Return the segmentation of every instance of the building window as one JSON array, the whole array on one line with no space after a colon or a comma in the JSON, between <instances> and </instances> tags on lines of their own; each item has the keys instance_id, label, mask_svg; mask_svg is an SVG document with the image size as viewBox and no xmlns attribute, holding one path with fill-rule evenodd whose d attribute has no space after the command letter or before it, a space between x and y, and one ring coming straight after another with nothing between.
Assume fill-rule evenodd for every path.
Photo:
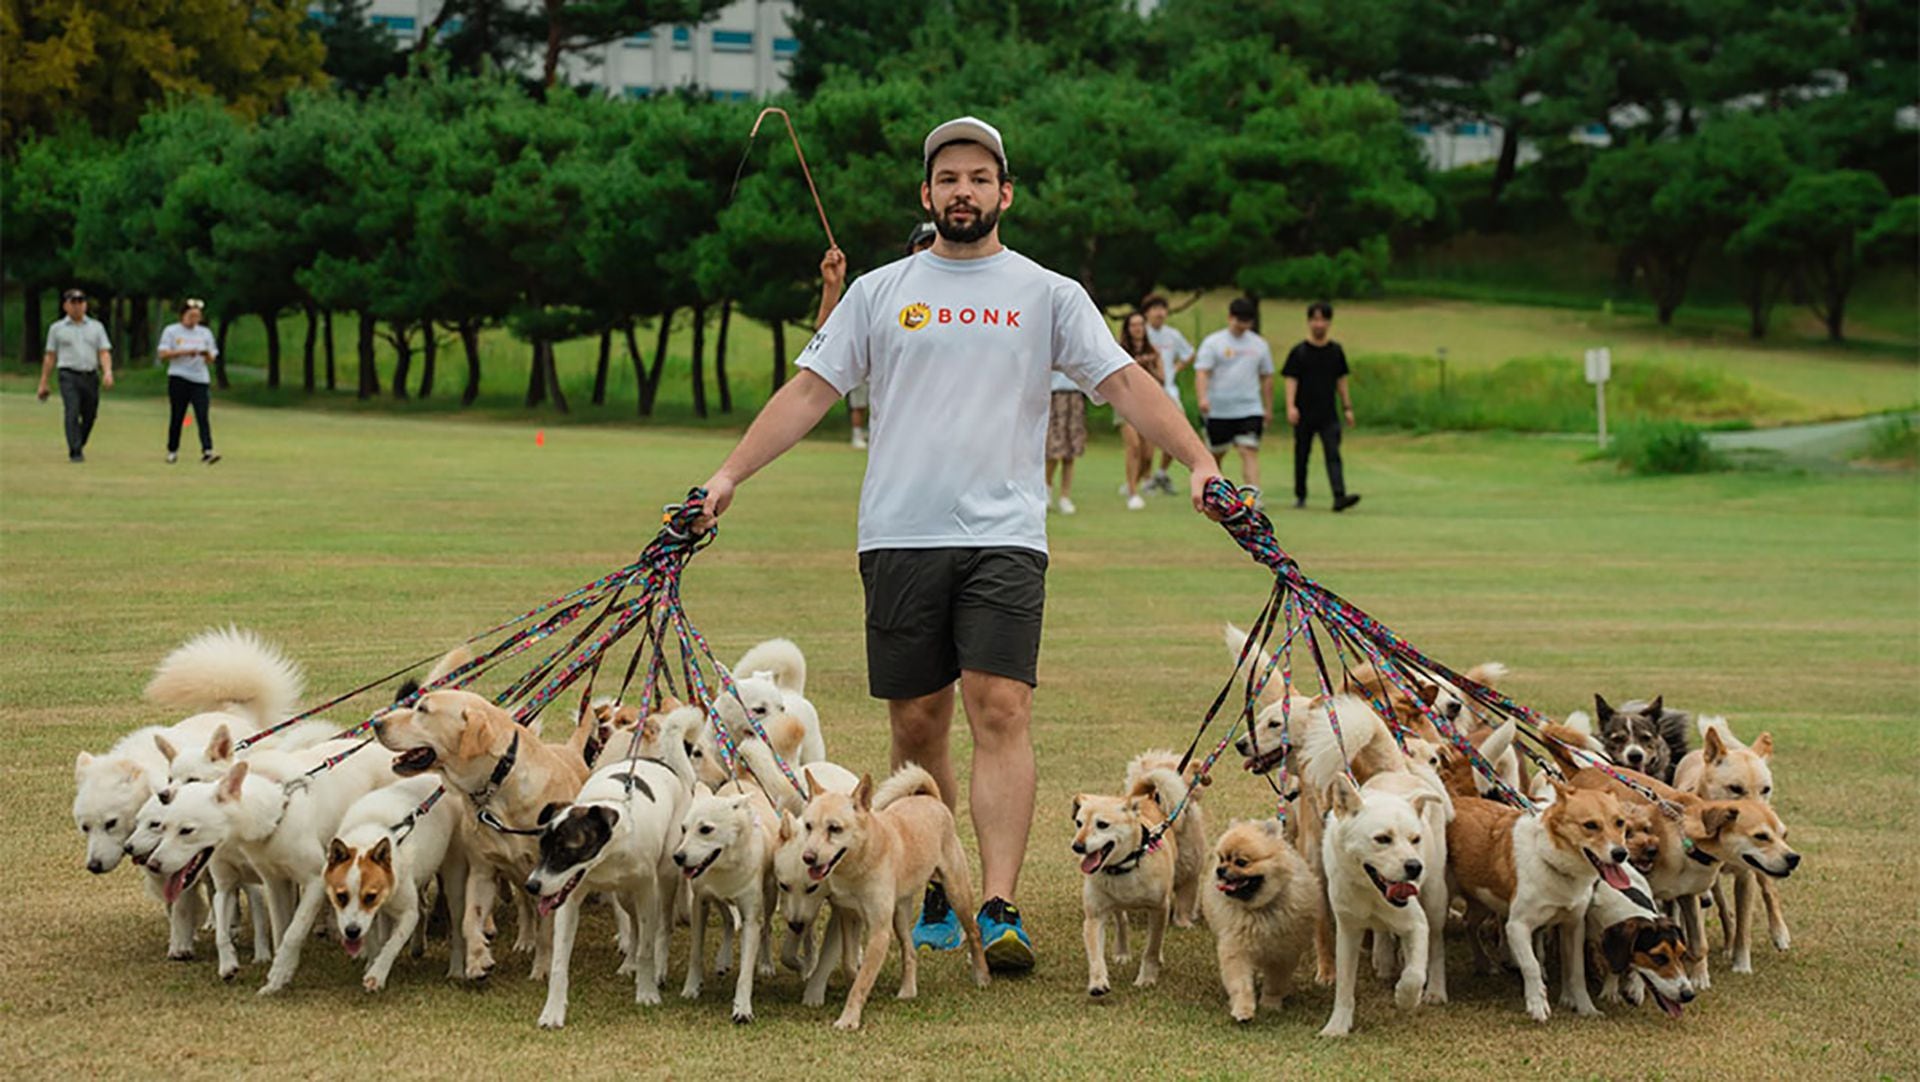
<instances>
[{"instance_id":1,"label":"building window","mask_svg":"<svg viewBox=\"0 0 1920 1082\"><path fill-rule=\"evenodd\" d=\"M715 52L742 53L751 52L753 47L753 34L748 31L725 30L717 29L712 32L712 47Z\"/></svg>"},{"instance_id":2,"label":"building window","mask_svg":"<svg viewBox=\"0 0 1920 1082\"><path fill-rule=\"evenodd\" d=\"M1426 122L1415 122L1412 127L1415 133L1422 136L1430 135L1432 131L1432 127L1430 123Z\"/></svg>"},{"instance_id":3,"label":"building window","mask_svg":"<svg viewBox=\"0 0 1920 1082\"><path fill-rule=\"evenodd\" d=\"M776 37L773 41L773 56L778 59L790 59L797 55L799 48L799 43L796 39L788 37Z\"/></svg>"},{"instance_id":4,"label":"building window","mask_svg":"<svg viewBox=\"0 0 1920 1082\"><path fill-rule=\"evenodd\" d=\"M686 27L673 27L673 49L681 51L689 50L691 46L691 37L690 30Z\"/></svg>"},{"instance_id":5,"label":"building window","mask_svg":"<svg viewBox=\"0 0 1920 1082\"><path fill-rule=\"evenodd\" d=\"M751 92L739 90L724 90L716 89L710 91L710 99L717 101L745 101L751 97Z\"/></svg>"},{"instance_id":6,"label":"building window","mask_svg":"<svg viewBox=\"0 0 1920 1082\"><path fill-rule=\"evenodd\" d=\"M630 48L643 48L650 47L652 42L652 36L650 32L641 32L625 38L624 45Z\"/></svg>"},{"instance_id":7,"label":"building window","mask_svg":"<svg viewBox=\"0 0 1920 1082\"><path fill-rule=\"evenodd\" d=\"M643 99L650 96L650 88L644 85L629 85L624 88L622 93L626 97L632 99Z\"/></svg>"},{"instance_id":8,"label":"building window","mask_svg":"<svg viewBox=\"0 0 1920 1082\"><path fill-rule=\"evenodd\" d=\"M375 24L382 26L394 32L411 34L416 28L416 18L405 16L372 15L370 21Z\"/></svg>"}]
</instances>

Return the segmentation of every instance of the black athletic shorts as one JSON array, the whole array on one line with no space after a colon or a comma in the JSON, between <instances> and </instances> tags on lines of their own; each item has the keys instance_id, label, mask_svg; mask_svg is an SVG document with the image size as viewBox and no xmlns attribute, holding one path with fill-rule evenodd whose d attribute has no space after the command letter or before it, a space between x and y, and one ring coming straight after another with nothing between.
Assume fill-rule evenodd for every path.
<instances>
[{"instance_id":1,"label":"black athletic shorts","mask_svg":"<svg viewBox=\"0 0 1920 1082\"><path fill-rule=\"evenodd\" d=\"M1046 555L1028 548L877 549L860 553L860 571L865 592L866 632L870 695L882 699L907 699L928 695L953 683L966 668L1035 684L1045 596Z\"/></svg>"},{"instance_id":2,"label":"black athletic shorts","mask_svg":"<svg viewBox=\"0 0 1920 1082\"><path fill-rule=\"evenodd\" d=\"M1236 445L1257 449L1264 429L1264 418L1260 416L1255 417L1219 419L1209 417L1206 422L1206 432L1210 449L1216 453L1224 452L1229 446Z\"/></svg>"}]
</instances>

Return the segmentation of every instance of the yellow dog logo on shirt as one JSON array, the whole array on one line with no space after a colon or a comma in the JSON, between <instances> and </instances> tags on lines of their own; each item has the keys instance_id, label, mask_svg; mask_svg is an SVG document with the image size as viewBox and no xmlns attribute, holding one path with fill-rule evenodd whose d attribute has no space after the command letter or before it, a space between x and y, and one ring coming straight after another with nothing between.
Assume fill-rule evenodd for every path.
<instances>
[{"instance_id":1,"label":"yellow dog logo on shirt","mask_svg":"<svg viewBox=\"0 0 1920 1082\"><path fill-rule=\"evenodd\" d=\"M899 325L905 330L912 331L920 329L930 322L932 313L930 307L924 303L914 303L903 308L900 312L898 318Z\"/></svg>"}]
</instances>

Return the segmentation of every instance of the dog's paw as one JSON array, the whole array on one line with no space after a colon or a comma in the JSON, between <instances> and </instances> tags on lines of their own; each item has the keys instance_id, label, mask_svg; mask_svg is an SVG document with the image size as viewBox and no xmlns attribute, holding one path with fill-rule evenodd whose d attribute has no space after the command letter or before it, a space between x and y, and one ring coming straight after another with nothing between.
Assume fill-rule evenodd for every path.
<instances>
[{"instance_id":1,"label":"dog's paw","mask_svg":"<svg viewBox=\"0 0 1920 1082\"><path fill-rule=\"evenodd\" d=\"M861 1023L857 1016L851 1017L843 1014L840 1018L836 1019L832 1026L836 1031L849 1032L859 1030Z\"/></svg>"},{"instance_id":2,"label":"dog's paw","mask_svg":"<svg viewBox=\"0 0 1920 1082\"><path fill-rule=\"evenodd\" d=\"M1447 993L1443 990L1429 987L1422 991L1421 1002L1427 1006L1445 1006L1448 1001Z\"/></svg>"},{"instance_id":3,"label":"dog's paw","mask_svg":"<svg viewBox=\"0 0 1920 1082\"><path fill-rule=\"evenodd\" d=\"M698 999L702 990L700 984L688 983L682 987L680 994L681 998L691 1000Z\"/></svg>"},{"instance_id":4,"label":"dog's paw","mask_svg":"<svg viewBox=\"0 0 1920 1082\"><path fill-rule=\"evenodd\" d=\"M1537 1001L1530 999L1527 1005L1527 1011L1530 1017L1537 1022L1545 1022L1549 1019L1551 1011L1545 999L1541 998Z\"/></svg>"},{"instance_id":5,"label":"dog's paw","mask_svg":"<svg viewBox=\"0 0 1920 1082\"><path fill-rule=\"evenodd\" d=\"M1141 988L1150 988L1156 986L1158 981L1158 971L1149 972L1144 970L1135 977L1134 986Z\"/></svg>"},{"instance_id":6,"label":"dog's paw","mask_svg":"<svg viewBox=\"0 0 1920 1082\"><path fill-rule=\"evenodd\" d=\"M1090 984L1087 989L1089 996L1098 998L1108 995L1110 991L1110 985L1103 983L1099 984Z\"/></svg>"},{"instance_id":7,"label":"dog's paw","mask_svg":"<svg viewBox=\"0 0 1920 1082\"><path fill-rule=\"evenodd\" d=\"M386 979L385 975L369 973L363 977L362 984L366 992L375 993L382 991L385 987Z\"/></svg>"},{"instance_id":8,"label":"dog's paw","mask_svg":"<svg viewBox=\"0 0 1920 1082\"><path fill-rule=\"evenodd\" d=\"M1563 1009L1570 1011L1577 1017L1601 1017L1601 1012L1591 1001L1574 999L1563 995L1559 1001L1559 1006Z\"/></svg>"},{"instance_id":9,"label":"dog's paw","mask_svg":"<svg viewBox=\"0 0 1920 1082\"><path fill-rule=\"evenodd\" d=\"M180 962L191 962L195 959L194 950L190 947L183 949L170 949L167 956L169 960Z\"/></svg>"},{"instance_id":10,"label":"dog's paw","mask_svg":"<svg viewBox=\"0 0 1920 1082\"><path fill-rule=\"evenodd\" d=\"M540 1016L538 1022L539 1028L545 1030L556 1030L564 1028L566 1020L566 1012L564 1008L546 1008Z\"/></svg>"},{"instance_id":11,"label":"dog's paw","mask_svg":"<svg viewBox=\"0 0 1920 1082\"><path fill-rule=\"evenodd\" d=\"M1351 1019L1337 1019L1329 1021L1317 1034L1321 1037L1337 1038L1349 1035L1351 1031Z\"/></svg>"},{"instance_id":12,"label":"dog's paw","mask_svg":"<svg viewBox=\"0 0 1920 1082\"><path fill-rule=\"evenodd\" d=\"M1131 962L1133 957L1130 951L1117 951L1112 955L1112 960L1115 965L1121 966L1125 966Z\"/></svg>"},{"instance_id":13,"label":"dog's paw","mask_svg":"<svg viewBox=\"0 0 1920 1082\"><path fill-rule=\"evenodd\" d=\"M736 1006L732 1013L732 1020L734 1024L739 1025L751 1024L754 1020L751 1008L743 1009Z\"/></svg>"},{"instance_id":14,"label":"dog's paw","mask_svg":"<svg viewBox=\"0 0 1920 1082\"><path fill-rule=\"evenodd\" d=\"M1424 979L1416 976L1412 978L1402 977L1395 986L1394 997L1396 1006L1402 1010L1413 1010L1419 1005L1424 987Z\"/></svg>"},{"instance_id":15,"label":"dog's paw","mask_svg":"<svg viewBox=\"0 0 1920 1082\"><path fill-rule=\"evenodd\" d=\"M220 969L218 973L219 978L225 982L232 982L237 976L239 972L239 966L237 965L225 966Z\"/></svg>"},{"instance_id":16,"label":"dog's paw","mask_svg":"<svg viewBox=\"0 0 1920 1082\"><path fill-rule=\"evenodd\" d=\"M1335 985L1337 976L1334 967L1330 961L1316 966L1316 970L1314 979L1316 984L1325 987L1331 987Z\"/></svg>"},{"instance_id":17,"label":"dog's paw","mask_svg":"<svg viewBox=\"0 0 1920 1082\"><path fill-rule=\"evenodd\" d=\"M1781 952L1789 951L1791 947L1791 938L1789 930L1784 927L1775 930L1772 936L1772 942L1775 949Z\"/></svg>"},{"instance_id":18,"label":"dog's paw","mask_svg":"<svg viewBox=\"0 0 1920 1082\"><path fill-rule=\"evenodd\" d=\"M1177 915L1172 918L1171 924L1175 929L1188 929L1195 926L1195 921L1191 916L1183 915Z\"/></svg>"},{"instance_id":19,"label":"dog's paw","mask_svg":"<svg viewBox=\"0 0 1920 1082\"><path fill-rule=\"evenodd\" d=\"M1243 1025L1251 1023L1256 1013L1250 1008L1231 1008L1230 1013L1235 1022Z\"/></svg>"},{"instance_id":20,"label":"dog's paw","mask_svg":"<svg viewBox=\"0 0 1920 1082\"><path fill-rule=\"evenodd\" d=\"M287 981L275 982L271 980L257 991L257 995L264 997L272 997L284 991L287 986Z\"/></svg>"},{"instance_id":21,"label":"dog's paw","mask_svg":"<svg viewBox=\"0 0 1920 1082\"><path fill-rule=\"evenodd\" d=\"M637 989L634 998L635 1004L643 1006L657 1006L661 1004L662 998L660 991L656 988L650 989Z\"/></svg>"},{"instance_id":22,"label":"dog's paw","mask_svg":"<svg viewBox=\"0 0 1920 1082\"><path fill-rule=\"evenodd\" d=\"M819 994L808 992L803 993L802 1003L803 1007L816 1008L824 1006L825 1000L824 991Z\"/></svg>"}]
</instances>

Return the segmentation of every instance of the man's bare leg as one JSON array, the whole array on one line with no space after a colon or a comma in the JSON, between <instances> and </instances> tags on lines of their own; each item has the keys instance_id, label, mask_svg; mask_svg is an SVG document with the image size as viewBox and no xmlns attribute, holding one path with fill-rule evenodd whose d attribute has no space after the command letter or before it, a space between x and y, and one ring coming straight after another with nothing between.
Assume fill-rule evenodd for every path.
<instances>
[{"instance_id":1,"label":"man's bare leg","mask_svg":"<svg viewBox=\"0 0 1920 1082\"><path fill-rule=\"evenodd\" d=\"M1244 483L1256 488L1260 487L1257 449L1240 446L1238 449L1245 477Z\"/></svg>"},{"instance_id":2,"label":"man's bare leg","mask_svg":"<svg viewBox=\"0 0 1920 1082\"><path fill-rule=\"evenodd\" d=\"M961 677L961 691L974 741L970 788L970 809L981 856L983 899L1014 897L1032 823L1036 781L1035 759L1030 737L1032 688L1020 680L967 669Z\"/></svg>"},{"instance_id":3,"label":"man's bare leg","mask_svg":"<svg viewBox=\"0 0 1920 1082\"><path fill-rule=\"evenodd\" d=\"M887 700L891 732L891 763L894 769L907 762L915 763L928 771L939 785L943 799L950 809L956 807L957 788L949 746L949 738L955 698L952 684L935 692L913 699Z\"/></svg>"}]
</instances>

